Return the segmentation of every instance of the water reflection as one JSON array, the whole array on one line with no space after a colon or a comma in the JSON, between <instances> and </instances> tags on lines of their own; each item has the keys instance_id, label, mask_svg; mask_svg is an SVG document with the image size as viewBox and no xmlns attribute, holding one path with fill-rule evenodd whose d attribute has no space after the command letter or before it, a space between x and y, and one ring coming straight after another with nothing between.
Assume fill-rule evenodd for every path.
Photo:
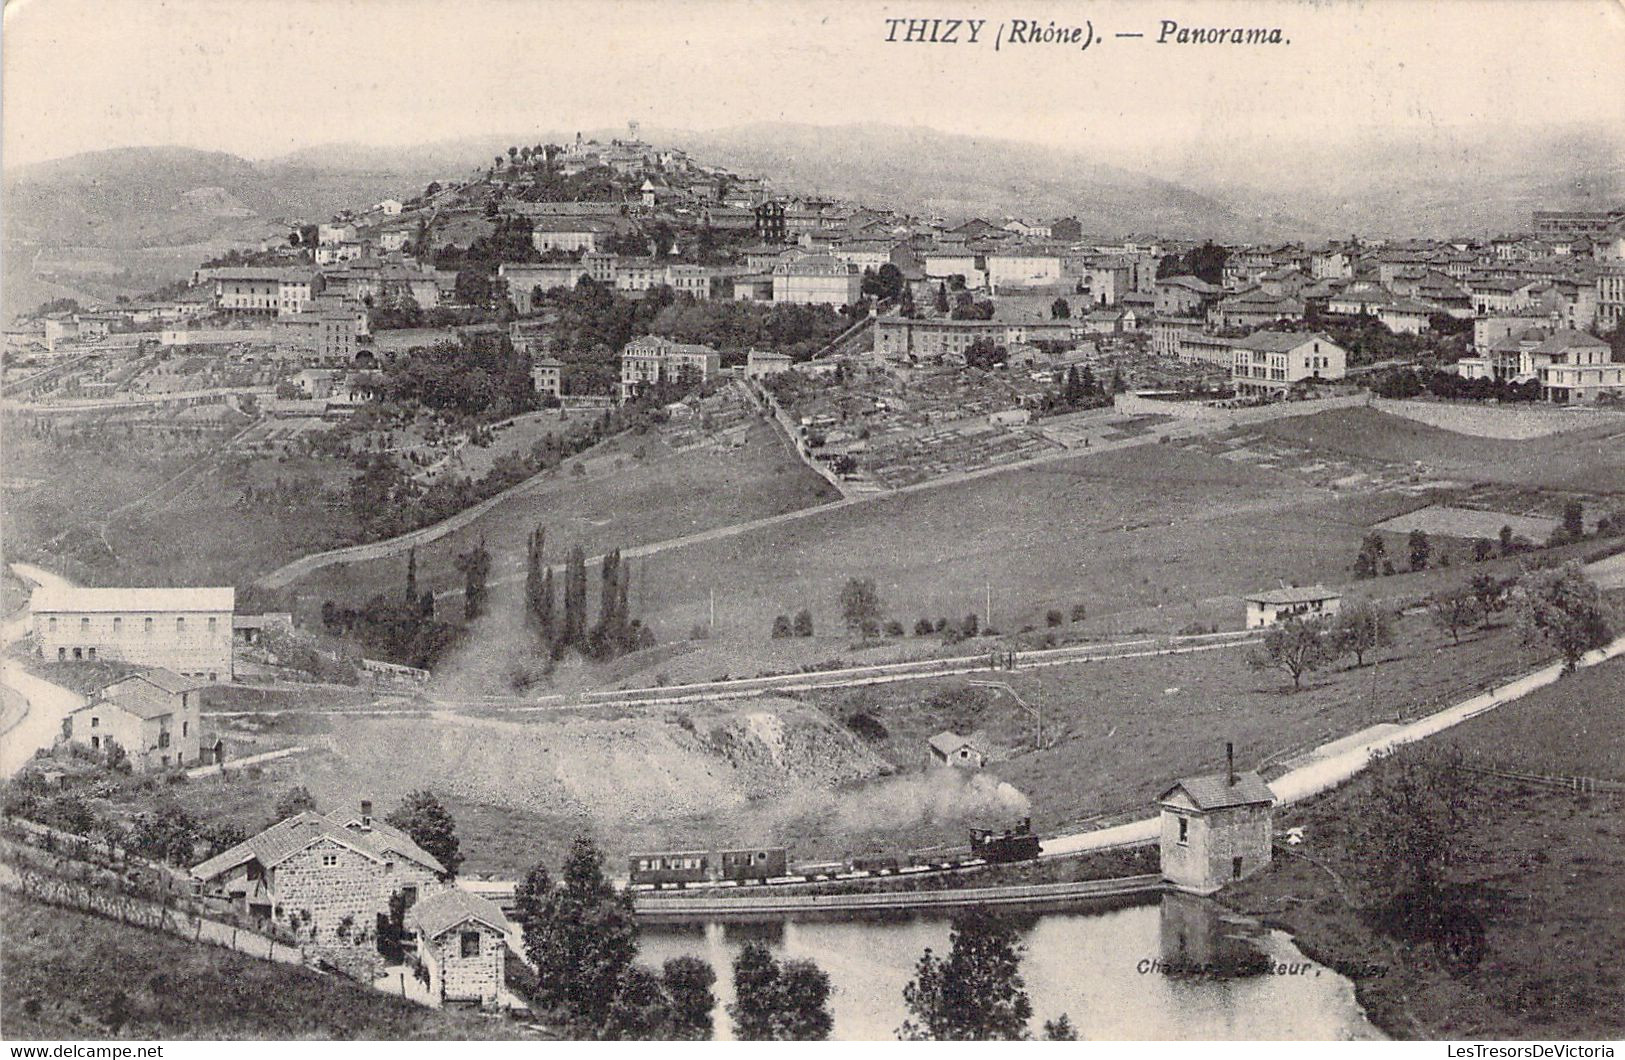
<instances>
[{"instance_id":1,"label":"water reflection","mask_svg":"<svg viewBox=\"0 0 1625 1060\"><path fill-rule=\"evenodd\" d=\"M1082 1037L1105 1039L1333 1039L1381 1037L1358 1008L1350 981L1307 960L1284 935L1225 913L1210 901L1170 894L1150 903L1102 910L1047 911L1014 916L1026 951L1022 969L1034 1007L1035 1027L1065 1011ZM717 1037L727 1037L732 958L747 939L765 942L779 957L810 958L831 976L835 1037L846 1040L890 1040L905 1016L901 995L924 948L947 949L947 917L891 913L882 917L767 919L740 922L644 926L641 959L656 964L682 953L706 958L718 972ZM1169 966L1227 968L1258 961L1261 953L1270 972L1236 979L1163 974Z\"/></svg>"}]
</instances>

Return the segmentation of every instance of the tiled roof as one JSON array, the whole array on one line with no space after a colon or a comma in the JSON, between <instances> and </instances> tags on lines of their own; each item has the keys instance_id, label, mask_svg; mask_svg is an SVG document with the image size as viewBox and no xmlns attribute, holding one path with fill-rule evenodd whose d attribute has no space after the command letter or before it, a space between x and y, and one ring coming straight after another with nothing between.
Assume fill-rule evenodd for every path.
<instances>
[{"instance_id":1,"label":"tiled roof","mask_svg":"<svg viewBox=\"0 0 1625 1060\"><path fill-rule=\"evenodd\" d=\"M353 823L359 826L359 819L347 820L337 815L323 816L310 810L282 821L194 867L191 871L195 878L208 880L250 860L256 860L269 869L321 839L331 839L375 861L388 861L391 853L406 857L438 872L446 871L441 864L402 833L375 821L370 830L348 826Z\"/></svg>"},{"instance_id":2,"label":"tiled roof","mask_svg":"<svg viewBox=\"0 0 1625 1060\"><path fill-rule=\"evenodd\" d=\"M1288 587L1251 594L1244 597L1246 601L1273 604L1292 604L1340 598L1341 594L1318 585L1303 587Z\"/></svg>"},{"instance_id":3,"label":"tiled roof","mask_svg":"<svg viewBox=\"0 0 1625 1060\"><path fill-rule=\"evenodd\" d=\"M145 720L149 720L173 714L174 710L173 704L140 696L119 694L92 701L74 712L96 709L108 703Z\"/></svg>"},{"instance_id":4,"label":"tiled roof","mask_svg":"<svg viewBox=\"0 0 1625 1060\"><path fill-rule=\"evenodd\" d=\"M951 755L963 747L968 745L974 747L970 740L951 731L944 731L928 739L930 746L945 756Z\"/></svg>"},{"instance_id":5,"label":"tiled roof","mask_svg":"<svg viewBox=\"0 0 1625 1060\"><path fill-rule=\"evenodd\" d=\"M1156 280L1157 285L1167 285L1181 287L1197 293L1209 294L1218 292L1222 289L1193 275L1177 275L1163 278Z\"/></svg>"},{"instance_id":6,"label":"tiled roof","mask_svg":"<svg viewBox=\"0 0 1625 1060\"><path fill-rule=\"evenodd\" d=\"M471 919L476 920L503 934L510 930L510 923L498 906L484 898L459 888L453 887L433 893L414 904L407 916L407 923L431 939Z\"/></svg>"},{"instance_id":7,"label":"tiled roof","mask_svg":"<svg viewBox=\"0 0 1625 1060\"><path fill-rule=\"evenodd\" d=\"M1607 347L1607 342L1593 335L1573 329L1560 329L1555 331L1537 346L1534 352L1545 353L1557 353L1566 351L1575 347Z\"/></svg>"},{"instance_id":8,"label":"tiled roof","mask_svg":"<svg viewBox=\"0 0 1625 1060\"><path fill-rule=\"evenodd\" d=\"M30 608L32 612L177 612L233 611L236 591L231 587L136 588L90 588L70 586L42 586L31 593Z\"/></svg>"},{"instance_id":9,"label":"tiled roof","mask_svg":"<svg viewBox=\"0 0 1625 1060\"><path fill-rule=\"evenodd\" d=\"M1237 342L1237 347L1251 351L1281 353L1288 352L1314 339L1330 342L1325 336L1311 333L1264 331L1256 331Z\"/></svg>"},{"instance_id":10,"label":"tiled roof","mask_svg":"<svg viewBox=\"0 0 1625 1060\"><path fill-rule=\"evenodd\" d=\"M1159 796L1159 801L1165 801L1176 791L1183 790L1198 810L1208 811L1230 807L1259 804L1273 804L1274 793L1255 771L1236 774L1233 784L1227 774L1216 774L1180 779Z\"/></svg>"}]
</instances>

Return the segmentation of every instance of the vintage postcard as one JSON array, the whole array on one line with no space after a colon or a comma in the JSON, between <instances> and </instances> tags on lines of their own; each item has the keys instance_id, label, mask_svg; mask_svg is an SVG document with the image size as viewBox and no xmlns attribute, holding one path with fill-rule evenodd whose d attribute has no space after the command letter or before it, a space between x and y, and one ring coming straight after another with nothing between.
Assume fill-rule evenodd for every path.
<instances>
[{"instance_id":1,"label":"vintage postcard","mask_svg":"<svg viewBox=\"0 0 1625 1060\"><path fill-rule=\"evenodd\" d=\"M1611 1057L1625 1027L1625 8L1618 0L1099 0L609 0L12 0L3 9L3 363L0 394L0 1031L18 1057L187 1057L197 1042L370 1041L975 1041L1450 1042L1450 1056Z\"/></svg>"}]
</instances>

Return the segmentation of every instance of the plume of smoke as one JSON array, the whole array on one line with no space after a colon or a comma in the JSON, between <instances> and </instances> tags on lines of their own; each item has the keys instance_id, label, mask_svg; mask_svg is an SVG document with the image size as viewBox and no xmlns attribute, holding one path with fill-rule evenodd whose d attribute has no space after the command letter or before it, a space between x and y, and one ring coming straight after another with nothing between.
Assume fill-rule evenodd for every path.
<instances>
[{"instance_id":1,"label":"plume of smoke","mask_svg":"<svg viewBox=\"0 0 1625 1060\"><path fill-rule=\"evenodd\" d=\"M778 799L756 810L735 814L734 841L759 841L762 835L811 834L858 836L866 834L893 834L923 826L979 823L998 825L1029 815L1030 800L1014 786L989 774L956 769L941 768L889 777L840 790L804 791Z\"/></svg>"},{"instance_id":2,"label":"plume of smoke","mask_svg":"<svg viewBox=\"0 0 1625 1060\"><path fill-rule=\"evenodd\" d=\"M1027 815L1031 807L1028 798L1012 785L985 773L937 767L924 772L892 777L860 788L838 799L833 809L840 830L849 832L872 831L906 826L961 822L982 819L1005 821Z\"/></svg>"}]
</instances>

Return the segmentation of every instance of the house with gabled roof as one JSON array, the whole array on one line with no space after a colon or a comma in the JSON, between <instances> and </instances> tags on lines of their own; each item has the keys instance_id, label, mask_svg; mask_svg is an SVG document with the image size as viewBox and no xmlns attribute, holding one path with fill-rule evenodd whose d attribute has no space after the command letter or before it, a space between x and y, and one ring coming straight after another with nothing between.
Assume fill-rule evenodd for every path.
<instances>
[{"instance_id":1,"label":"house with gabled roof","mask_svg":"<svg viewBox=\"0 0 1625 1060\"><path fill-rule=\"evenodd\" d=\"M1340 609L1341 594L1318 585L1310 586L1288 586L1249 594L1243 598L1246 605L1246 629L1264 628L1290 618L1305 619L1334 617Z\"/></svg>"},{"instance_id":2,"label":"house with gabled roof","mask_svg":"<svg viewBox=\"0 0 1625 1060\"><path fill-rule=\"evenodd\" d=\"M373 818L371 803L362 801L359 814L303 812L278 823L190 869L204 893L235 906L241 913L266 920L294 934L302 943L343 967L381 967L377 946L380 929L388 930L392 899L397 896L408 911L421 899L446 888L446 867L403 832Z\"/></svg>"},{"instance_id":3,"label":"house with gabled roof","mask_svg":"<svg viewBox=\"0 0 1625 1060\"><path fill-rule=\"evenodd\" d=\"M202 764L200 748L200 682L161 668L140 668L107 681L91 691L85 703L67 715L62 724L67 738L94 751L110 754L115 746L123 750L133 770L138 772Z\"/></svg>"},{"instance_id":4,"label":"house with gabled roof","mask_svg":"<svg viewBox=\"0 0 1625 1060\"><path fill-rule=\"evenodd\" d=\"M1236 772L1232 746L1227 744L1227 770L1222 773L1181 778L1159 795L1161 871L1164 879L1177 889L1204 894L1215 892L1227 883L1244 878L1268 866L1271 862L1274 794L1257 772Z\"/></svg>"},{"instance_id":5,"label":"house with gabled roof","mask_svg":"<svg viewBox=\"0 0 1625 1060\"><path fill-rule=\"evenodd\" d=\"M985 765L986 753L970 739L951 731L943 731L928 739L928 748L931 763L936 766L971 769L980 769Z\"/></svg>"},{"instance_id":6,"label":"house with gabled roof","mask_svg":"<svg viewBox=\"0 0 1625 1060\"><path fill-rule=\"evenodd\" d=\"M427 973L430 997L440 1004L472 1004L492 1008L504 999L506 955L512 925L500 908L487 899L453 886L435 893L416 904L407 915L405 925L415 936L417 953Z\"/></svg>"},{"instance_id":7,"label":"house with gabled roof","mask_svg":"<svg viewBox=\"0 0 1625 1060\"><path fill-rule=\"evenodd\" d=\"M1347 371L1347 351L1320 333L1259 330L1237 341L1233 351L1232 384L1240 394L1281 397L1296 385L1314 380L1327 381L1342 379Z\"/></svg>"}]
</instances>

